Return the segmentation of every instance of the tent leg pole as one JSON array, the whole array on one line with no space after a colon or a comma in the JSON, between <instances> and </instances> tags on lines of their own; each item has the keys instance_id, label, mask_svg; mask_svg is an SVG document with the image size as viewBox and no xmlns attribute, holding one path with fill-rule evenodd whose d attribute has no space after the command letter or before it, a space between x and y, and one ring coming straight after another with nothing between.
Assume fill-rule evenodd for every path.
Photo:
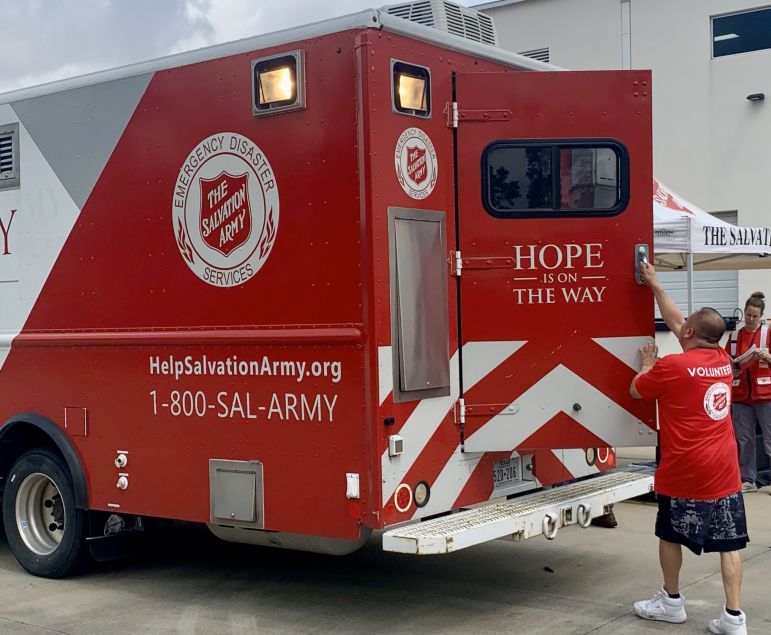
<instances>
[{"instance_id":1,"label":"tent leg pole","mask_svg":"<svg viewBox=\"0 0 771 635\"><path fill-rule=\"evenodd\" d=\"M693 303L694 305L693 265L693 253L689 252L687 255L687 290L688 298L687 303L689 316L694 310Z\"/></svg>"}]
</instances>

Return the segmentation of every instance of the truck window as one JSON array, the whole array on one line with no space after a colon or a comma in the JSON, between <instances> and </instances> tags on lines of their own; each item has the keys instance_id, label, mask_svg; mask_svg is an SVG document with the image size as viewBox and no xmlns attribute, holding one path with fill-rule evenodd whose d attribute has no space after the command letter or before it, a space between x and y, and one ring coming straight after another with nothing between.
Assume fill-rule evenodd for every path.
<instances>
[{"instance_id":1,"label":"truck window","mask_svg":"<svg viewBox=\"0 0 771 635\"><path fill-rule=\"evenodd\" d=\"M482 160L483 202L485 208L490 214L500 217L526 217L543 216L548 217L613 215L622 212L629 199L628 172L628 154L625 147L617 141L560 140L526 141L495 141L485 149Z\"/></svg>"}]
</instances>

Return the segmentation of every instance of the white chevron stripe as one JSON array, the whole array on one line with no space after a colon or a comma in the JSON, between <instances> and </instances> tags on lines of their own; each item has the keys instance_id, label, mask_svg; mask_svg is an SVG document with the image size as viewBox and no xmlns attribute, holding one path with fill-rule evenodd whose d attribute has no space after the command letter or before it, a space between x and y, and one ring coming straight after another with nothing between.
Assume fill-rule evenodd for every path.
<instances>
[{"instance_id":1,"label":"white chevron stripe","mask_svg":"<svg viewBox=\"0 0 771 635\"><path fill-rule=\"evenodd\" d=\"M393 391L392 346L382 346L378 348L378 369L379 391L379 404L382 405L388 395Z\"/></svg>"},{"instance_id":2,"label":"white chevron stripe","mask_svg":"<svg viewBox=\"0 0 771 635\"><path fill-rule=\"evenodd\" d=\"M431 486L431 494L428 504L422 508L417 508L413 518L415 519L450 510L473 473L482 457L483 453L474 453L462 452L459 445L437 478ZM492 472L489 477L492 479Z\"/></svg>"},{"instance_id":3,"label":"white chevron stripe","mask_svg":"<svg viewBox=\"0 0 771 635\"><path fill-rule=\"evenodd\" d=\"M629 337L619 337L593 338L594 343L595 342L625 364L637 372L640 367L639 349L645 344L654 341L650 336L631 336Z\"/></svg>"},{"instance_id":4,"label":"white chevron stripe","mask_svg":"<svg viewBox=\"0 0 771 635\"><path fill-rule=\"evenodd\" d=\"M4 363L6 358L10 351L12 339L13 339L14 335L13 333L4 333L0 332L0 369L2 369Z\"/></svg>"},{"instance_id":5,"label":"white chevron stripe","mask_svg":"<svg viewBox=\"0 0 771 635\"><path fill-rule=\"evenodd\" d=\"M565 449L563 450L551 450L557 459L564 464L568 471L576 478L598 473L600 469L595 465L589 465L586 460L586 451L583 449Z\"/></svg>"},{"instance_id":6,"label":"white chevron stripe","mask_svg":"<svg viewBox=\"0 0 771 635\"><path fill-rule=\"evenodd\" d=\"M512 403L466 440L465 449L472 452L509 451L523 442L559 412L565 412L610 446L626 446L647 445L655 443L655 434L635 417L596 388L562 365L558 365ZM575 412L572 407L575 402L581 405L581 411Z\"/></svg>"},{"instance_id":7,"label":"white chevron stripe","mask_svg":"<svg viewBox=\"0 0 771 635\"><path fill-rule=\"evenodd\" d=\"M410 468L424 450L429 441L458 399L459 384L458 373L458 355L456 350L450 361L450 396L422 399L409 416L399 433L404 440L404 453L391 459L386 448L381 457L381 466L383 483L382 492L383 505L388 501ZM464 388L468 390L526 343L522 341L503 341L499 342L470 342L463 346L464 372ZM432 499L435 494L432 487Z\"/></svg>"},{"instance_id":8,"label":"white chevron stripe","mask_svg":"<svg viewBox=\"0 0 771 635\"><path fill-rule=\"evenodd\" d=\"M0 106L0 120L4 123L19 122L19 153L22 163L21 188L0 191L0 216L8 226L10 209L16 210L9 232L10 254L4 255L0 252L0 360L0 372L11 348L11 341L22 329L37 299L80 212L77 206L11 107L6 104Z\"/></svg>"}]
</instances>

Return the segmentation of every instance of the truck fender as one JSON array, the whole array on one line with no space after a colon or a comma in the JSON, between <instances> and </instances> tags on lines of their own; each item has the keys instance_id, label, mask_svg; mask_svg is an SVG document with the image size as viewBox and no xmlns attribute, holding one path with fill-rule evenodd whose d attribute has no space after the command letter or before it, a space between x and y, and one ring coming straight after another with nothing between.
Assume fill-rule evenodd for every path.
<instances>
[{"instance_id":1,"label":"truck fender","mask_svg":"<svg viewBox=\"0 0 771 635\"><path fill-rule=\"evenodd\" d=\"M61 428L48 418L34 413L23 412L8 419L0 427L0 454L3 446L6 442L12 443L20 441L25 445L24 449L29 449L38 445L43 445L41 437L46 437L59 452L65 461L71 475L76 507L84 510L88 510L88 490L84 470L79 456L67 435ZM36 443L24 444L24 439L29 436Z\"/></svg>"}]
</instances>

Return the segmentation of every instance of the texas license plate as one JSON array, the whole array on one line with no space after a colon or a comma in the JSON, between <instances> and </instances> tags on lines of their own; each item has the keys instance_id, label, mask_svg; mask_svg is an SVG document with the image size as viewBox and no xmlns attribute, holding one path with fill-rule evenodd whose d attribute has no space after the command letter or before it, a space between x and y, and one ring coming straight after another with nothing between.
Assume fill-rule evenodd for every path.
<instances>
[{"instance_id":1,"label":"texas license plate","mask_svg":"<svg viewBox=\"0 0 771 635\"><path fill-rule=\"evenodd\" d=\"M520 458L510 458L507 459L495 461L493 467L493 483L495 488L505 487L505 486L521 480L520 469Z\"/></svg>"}]
</instances>

